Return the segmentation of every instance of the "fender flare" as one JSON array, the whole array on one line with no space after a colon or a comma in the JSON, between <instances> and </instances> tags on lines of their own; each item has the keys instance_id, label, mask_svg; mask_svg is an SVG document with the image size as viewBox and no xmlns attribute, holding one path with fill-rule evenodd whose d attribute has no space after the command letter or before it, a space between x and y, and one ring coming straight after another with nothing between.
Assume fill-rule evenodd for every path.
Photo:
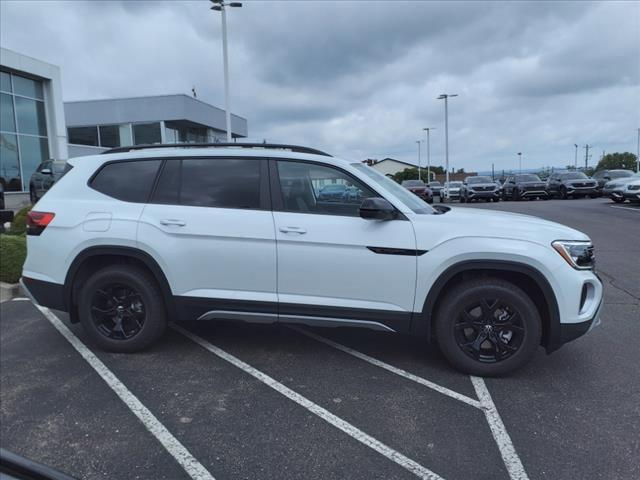
<instances>
[{"instance_id":1,"label":"fender flare","mask_svg":"<svg viewBox=\"0 0 640 480\"><path fill-rule=\"evenodd\" d=\"M541 341L548 353L555 351L562 345L560 331L560 315L557 301L554 291L545 276L537 269L529 265L520 262L499 260L465 260L457 263L447 268L433 283L425 300L422 311L415 315L410 326L413 333L431 338L431 327L434 308L443 291L444 286L456 275L466 272L471 272L480 270L489 271L513 272L525 275L535 283L542 293L547 307L546 318L546 334Z\"/></svg>"}]
</instances>

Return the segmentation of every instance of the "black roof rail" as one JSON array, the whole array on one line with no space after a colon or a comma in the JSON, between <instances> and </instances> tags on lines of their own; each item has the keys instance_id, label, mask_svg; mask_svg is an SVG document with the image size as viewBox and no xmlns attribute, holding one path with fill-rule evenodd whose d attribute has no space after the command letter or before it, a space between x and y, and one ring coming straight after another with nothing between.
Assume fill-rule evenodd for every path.
<instances>
[{"instance_id":1,"label":"black roof rail","mask_svg":"<svg viewBox=\"0 0 640 480\"><path fill-rule=\"evenodd\" d=\"M147 144L127 146L112 148L101 153L103 154L120 153L139 150L165 148L255 148L274 149L287 150L298 153L303 153L327 156L332 158L331 154L312 148L301 146L282 144L258 143L176 143L174 144Z\"/></svg>"}]
</instances>

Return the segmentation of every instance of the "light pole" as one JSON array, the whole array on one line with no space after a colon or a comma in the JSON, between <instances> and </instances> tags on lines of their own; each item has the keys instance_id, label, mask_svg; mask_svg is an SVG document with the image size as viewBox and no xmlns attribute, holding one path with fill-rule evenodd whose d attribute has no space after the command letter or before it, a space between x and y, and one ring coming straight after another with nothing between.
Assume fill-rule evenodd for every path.
<instances>
[{"instance_id":1,"label":"light pole","mask_svg":"<svg viewBox=\"0 0 640 480\"><path fill-rule=\"evenodd\" d=\"M636 160L637 166L637 172L640 172L640 128L638 128L637 148L637 156Z\"/></svg>"},{"instance_id":2,"label":"light pole","mask_svg":"<svg viewBox=\"0 0 640 480\"><path fill-rule=\"evenodd\" d=\"M424 130L422 131L426 131L427 156L427 160L428 164L427 166L428 170L428 181L427 183L431 182L430 171L430 130L436 129L433 127L427 127L422 129Z\"/></svg>"},{"instance_id":3,"label":"light pole","mask_svg":"<svg viewBox=\"0 0 640 480\"><path fill-rule=\"evenodd\" d=\"M422 141L418 140L416 142L418 145L418 179L421 180L421 142Z\"/></svg>"},{"instance_id":4,"label":"light pole","mask_svg":"<svg viewBox=\"0 0 640 480\"><path fill-rule=\"evenodd\" d=\"M457 94L442 94L436 99L444 99L445 111L445 148L446 178L445 183L447 188L445 197L448 201L450 197L449 192L449 163L448 140L448 97L457 97Z\"/></svg>"},{"instance_id":5,"label":"light pole","mask_svg":"<svg viewBox=\"0 0 640 480\"><path fill-rule=\"evenodd\" d=\"M575 156L574 163L575 169L577 172L577 161L578 149L578 145L576 144L574 144L575 150Z\"/></svg>"},{"instance_id":6,"label":"light pole","mask_svg":"<svg viewBox=\"0 0 640 480\"><path fill-rule=\"evenodd\" d=\"M517 154L519 158L519 172L521 175L522 171L522 154L523 153L519 152Z\"/></svg>"},{"instance_id":7,"label":"light pole","mask_svg":"<svg viewBox=\"0 0 640 480\"><path fill-rule=\"evenodd\" d=\"M227 142L231 143L232 139L231 128L231 122L229 100L229 75L228 60L227 37L226 7L242 7L242 3L238 2L224 2L224 0L210 0L213 4L210 10L221 11L222 27L223 61L224 71L225 103L225 112L226 124Z\"/></svg>"}]
</instances>

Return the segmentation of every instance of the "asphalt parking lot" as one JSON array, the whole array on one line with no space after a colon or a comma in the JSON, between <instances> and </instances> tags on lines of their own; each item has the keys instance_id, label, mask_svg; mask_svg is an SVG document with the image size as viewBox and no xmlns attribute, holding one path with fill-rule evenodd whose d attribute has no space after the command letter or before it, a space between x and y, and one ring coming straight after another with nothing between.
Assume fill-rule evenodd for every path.
<instances>
[{"instance_id":1,"label":"asphalt parking lot","mask_svg":"<svg viewBox=\"0 0 640 480\"><path fill-rule=\"evenodd\" d=\"M460 208L485 208L531 214L566 224L590 234L596 246L598 270L605 284L605 304L600 327L548 357L541 348L533 362L509 377L483 380L454 372L438 352L412 338L352 329L295 329L279 326L200 323L174 328L151 350L135 355L109 354L91 349L80 327L66 323L65 314L40 310L24 298L0 304L0 444L7 449L55 467L79 478L202 479L444 478L449 479L640 479L640 207L615 205L603 199L478 203Z\"/></svg>"}]
</instances>

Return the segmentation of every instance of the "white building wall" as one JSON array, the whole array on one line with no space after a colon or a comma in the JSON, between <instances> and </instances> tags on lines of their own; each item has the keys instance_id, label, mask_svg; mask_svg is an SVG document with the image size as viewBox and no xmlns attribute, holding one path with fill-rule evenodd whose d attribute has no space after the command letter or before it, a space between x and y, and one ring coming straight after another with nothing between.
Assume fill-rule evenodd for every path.
<instances>
[{"instance_id":1,"label":"white building wall","mask_svg":"<svg viewBox=\"0 0 640 480\"><path fill-rule=\"evenodd\" d=\"M410 165L400 162L393 160L385 160L372 165L372 167L385 175L393 175L398 172L400 172L407 168L417 168L416 166Z\"/></svg>"}]
</instances>

